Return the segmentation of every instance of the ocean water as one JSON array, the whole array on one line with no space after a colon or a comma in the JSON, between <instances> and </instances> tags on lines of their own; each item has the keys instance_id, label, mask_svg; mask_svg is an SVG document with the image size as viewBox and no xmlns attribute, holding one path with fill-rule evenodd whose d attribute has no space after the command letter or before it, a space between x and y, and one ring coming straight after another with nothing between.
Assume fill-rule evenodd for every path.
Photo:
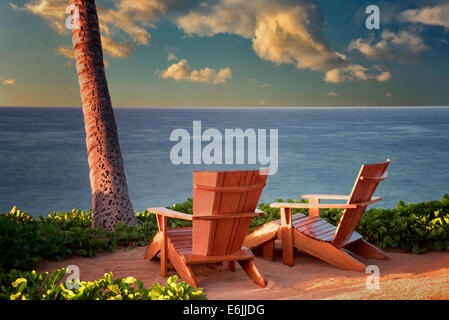
<instances>
[{"instance_id":1,"label":"ocean water","mask_svg":"<svg viewBox=\"0 0 449 320\"><path fill-rule=\"evenodd\" d=\"M192 122L200 119L203 129L216 128L223 133L225 129L278 129L278 172L270 176L260 200L268 203L278 198L296 198L305 193L324 193L349 194L362 163L380 162L390 157L391 161L388 179L380 184L376 194L384 199L375 206L393 208L398 201L415 202L440 199L442 193L449 193L449 108L351 108L193 109L116 108L115 112L131 200L136 211L152 206L167 206L192 196L192 171L197 170L235 170L262 167L258 165L174 165L170 160L170 150L176 143L170 141L170 134L174 129L183 128L192 133ZM17 108L1 107L0 115L0 212L5 212L15 205L35 216L56 210L91 209L91 196L82 112L81 108Z\"/></svg>"}]
</instances>

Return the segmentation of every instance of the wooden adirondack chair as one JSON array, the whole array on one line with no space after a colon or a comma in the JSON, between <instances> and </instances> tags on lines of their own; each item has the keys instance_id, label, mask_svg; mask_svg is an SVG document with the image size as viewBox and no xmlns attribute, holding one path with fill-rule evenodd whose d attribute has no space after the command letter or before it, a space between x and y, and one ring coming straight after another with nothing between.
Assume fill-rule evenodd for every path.
<instances>
[{"instance_id":1,"label":"wooden adirondack chair","mask_svg":"<svg viewBox=\"0 0 449 320\"><path fill-rule=\"evenodd\" d=\"M381 250L365 241L361 235L355 231L358 223L367 206L382 199L378 197L372 197L379 183L386 179L386 170L391 160L387 159L385 163L362 165L354 186L350 195L321 195L315 194L303 195L302 198L309 199L309 203L273 203L269 206L280 209L281 219L266 224L255 230L246 237L244 245L250 249L262 245L264 257L273 259L274 247L274 240L278 238L282 240L282 247L283 263L290 266L294 265L294 247L340 268L365 272L366 266L341 249L346 249L366 258L389 259ZM320 208L345 208L337 227L320 218L319 213ZM347 204L328 204L320 203L320 199L347 200ZM292 208L309 208L309 216L299 213L292 216Z\"/></svg>"},{"instance_id":2,"label":"wooden adirondack chair","mask_svg":"<svg viewBox=\"0 0 449 320\"><path fill-rule=\"evenodd\" d=\"M248 276L260 286L265 287L265 280L253 261L254 257L250 249L244 247L243 243L253 216L263 215L262 211L255 209L267 179L268 171L250 170L249 171L199 172L194 172L193 179L193 215L181 213L161 207L147 209L157 216L159 231L146 249L145 259L152 260L160 251L161 265L161 275L167 277L167 259L171 262L179 277L197 289L198 284L190 267L192 264L228 262L228 269L235 272L235 260L239 263ZM167 229L167 217L188 220L192 220L192 227Z\"/></svg>"}]
</instances>

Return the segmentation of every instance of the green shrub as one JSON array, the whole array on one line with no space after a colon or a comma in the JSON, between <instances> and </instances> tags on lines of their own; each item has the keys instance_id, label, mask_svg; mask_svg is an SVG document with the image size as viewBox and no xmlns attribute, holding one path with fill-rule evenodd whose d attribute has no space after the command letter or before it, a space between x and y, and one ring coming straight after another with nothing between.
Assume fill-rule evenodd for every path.
<instances>
[{"instance_id":1,"label":"green shrub","mask_svg":"<svg viewBox=\"0 0 449 320\"><path fill-rule=\"evenodd\" d=\"M142 246L147 244L157 232L156 218L146 212L136 214L138 223L136 227L129 227L122 223L117 224L115 232L111 232L91 227L92 219L92 211L83 211L74 209L70 212L52 212L46 217L40 216L36 219L15 207L8 213L0 213L0 246L2 250L0 257L0 270L7 271L11 269L29 270L37 266L42 259L60 260L73 255L92 257L100 251L113 251L119 246Z\"/></svg>"},{"instance_id":2,"label":"green shrub","mask_svg":"<svg viewBox=\"0 0 449 320\"><path fill-rule=\"evenodd\" d=\"M202 288L196 290L184 281L178 281L178 276L171 276L167 281L167 286L162 286L158 283L153 284L152 289L148 290L144 287L142 282L132 277L114 279L112 273L105 274L103 278L91 282L79 281L76 282L72 280L69 282L70 286L62 280L66 272L64 268L53 272L49 277L47 272L38 275L35 271L27 272L21 272L17 270L11 270L8 274L4 274L0 280L0 299L21 300L207 300Z\"/></svg>"},{"instance_id":3,"label":"green shrub","mask_svg":"<svg viewBox=\"0 0 449 320\"><path fill-rule=\"evenodd\" d=\"M375 208L368 210L361 220L357 230L367 238L372 240L382 248L390 247L395 248L399 248L416 253L423 253L429 250L449 250L449 195L446 194L442 196L441 201L428 201L415 204L406 204L402 201L397 204L396 208L392 209L379 209Z\"/></svg>"},{"instance_id":4,"label":"green shrub","mask_svg":"<svg viewBox=\"0 0 449 320\"><path fill-rule=\"evenodd\" d=\"M42 259L39 253L40 249L40 243L36 243L36 239L39 239L39 231L37 225L29 215L18 210L15 206L9 214L0 214L0 246L1 250L0 259L0 272L9 270L15 268L24 269L28 269L37 265Z\"/></svg>"},{"instance_id":5,"label":"green shrub","mask_svg":"<svg viewBox=\"0 0 449 320\"><path fill-rule=\"evenodd\" d=\"M158 283L153 284L152 288L149 295L152 300L206 300L207 298L203 291L202 287L196 290L187 283L183 281L178 281L178 276L171 276L167 281L167 286L162 286Z\"/></svg>"}]
</instances>

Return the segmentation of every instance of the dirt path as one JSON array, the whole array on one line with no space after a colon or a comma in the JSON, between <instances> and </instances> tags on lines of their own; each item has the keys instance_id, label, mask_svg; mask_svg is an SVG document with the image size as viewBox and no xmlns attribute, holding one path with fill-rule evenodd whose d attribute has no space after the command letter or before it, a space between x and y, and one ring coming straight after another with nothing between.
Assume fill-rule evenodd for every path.
<instances>
[{"instance_id":1,"label":"dirt path","mask_svg":"<svg viewBox=\"0 0 449 320\"><path fill-rule=\"evenodd\" d=\"M433 252L423 255L418 255L397 251L387 251L391 259L387 261L359 259L367 265L377 265L380 270L380 289L366 290L366 282L368 274L338 269L304 253L297 252L295 256L295 266L289 267L282 264L277 249L275 262L270 261L257 257L256 262L268 282L267 288L260 288L249 279L238 265L235 273L228 271L225 266L209 265L193 265L193 270L201 287L205 289L209 299L449 299L449 252ZM95 258L74 257L60 262L50 261L44 261L39 268L39 272L50 271L73 264L80 268L80 279L86 281L103 277L104 273L113 272L114 277L132 276L143 281L146 287L150 288L154 282L165 283L166 279L159 276L159 260L147 261L143 259L145 248L139 247L131 249L120 249L113 253L104 253Z\"/></svg>"}]
</instances>

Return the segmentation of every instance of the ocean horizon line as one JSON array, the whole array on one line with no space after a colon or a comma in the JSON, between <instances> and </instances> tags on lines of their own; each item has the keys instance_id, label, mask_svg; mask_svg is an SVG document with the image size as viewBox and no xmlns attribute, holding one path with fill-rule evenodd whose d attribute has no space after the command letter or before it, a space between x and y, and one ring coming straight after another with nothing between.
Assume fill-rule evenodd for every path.
<instances>
[{"instance_id":1,"label":"ocean horizon line","mask_svg":"<svg viewBox=\"0 0 449 320\"><path fill-rule=\"evenodd\" d=\"M430 108L434 109L439 108L449 108L449 106L244 106L239 106L213 107L209 106L187 107L183 106L138 106L140 107L132 106L114 106L113 109L161 109L165 110L170 109L230 109L234 110L243 109L260 109L264 110L271 109L281 110L283 109L287 110L296 109L421 109ZM6 106L0 105L0 108L14 108L21 109L19 108L52 109L82 109L82 106Z\"/></svg>"}]
</instances>

